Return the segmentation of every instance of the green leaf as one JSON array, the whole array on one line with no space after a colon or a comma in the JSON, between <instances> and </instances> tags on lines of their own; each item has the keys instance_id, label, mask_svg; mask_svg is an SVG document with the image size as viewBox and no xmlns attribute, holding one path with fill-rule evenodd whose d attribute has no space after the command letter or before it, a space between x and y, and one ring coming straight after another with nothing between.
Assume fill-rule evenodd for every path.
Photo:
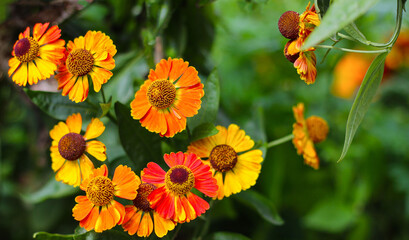
<instances>
[{"instance_id":1,"label":"green leaf","mask_svg":"<svg viewBox=\"0 0 409 240\"><path fill-rule=\"evenodd\" d=\"M352 22L367 11L371 7L379 1L377 0L339 0L333 2L330 6L328 10L322 20L320 25L315 29L307 39L305 43L302 48L303 51L313 46L318 44L322 41L326 39L340 30Z\"/></svg>"},{"instance_id":2,"label":"green leaf","mask_svg":"<svg viewBox=\"0 0 409 240\"><path fill-rule=\"evenodd\" d=\"M322 18L324 16L328 9L330 4L330 0L315 0L316 7L318 8L317 11L317 12L320 16Z\"/></svg>"},{"instance_id":3,"label":"green leaf","mask_svg":"<svg viewBox=\"0 0 409 240\"><path fill-rule=\"evenodd\" d=\"M235 195L234 194L234 199L236 199L245 204L250 206L255 209L260 216L265 220L270 223L274 225L282 225L284 222L278 214L272 202L268 199L262 195L255 191L251 190L247 190Z\"/></svg>"},{"instance_id":4,"label":"green leaf","mask_svg":"<svg viewBox=\"0 0 409 240\"><path fill-rule=\"evenodd\" d=\"M99 103L102 111L102 113L99 118L101 118L106 115L109 111L111 107L112 103L110 100L108 103Z\"/></svg>"},{"instance_id":5,"label":"green leaf","mask_svg":"<svg viewBox=\"0 0 409 240\"><path fill-rule=\"evenodd\" d=\"M37 191L33 193L27 194L22 194L21 196L24 201L25 202L31 204L36 204L48 199L57 198L59 198L72 195L78 191L78 188L74 188L73 186L68 185L61 182L56 181L54 177L53 177L46 183L47 184Z\"/></svg>"},{"instance_id":6,"label":"green leaf","mask_svg":"<svg viewBox=\"0 0 409 240\"><path fill-rule=\"evenodd\" d=\"M212 234L210 238L208 239L213 240L249 240L251 239L243 235L238 233L228 232L217 232L213 234Z\"/></svg>"},{"instance_id":7,"label":"green leaf","mask_svg":"<svg viewBox=\"0 0 409 240\"><path fill-rule=\"evenodd\" d=\"M118 122L119 134L122 145L129 158L134 162L136 167L142 167L149 161L158 161L162 159L161 152L161 145L160 143L161 139L159 135L148 131L148 130L141 126L140 122L132 118L130 114L130 108L118 102L115 105L115 110Z\"/></svg>"},{"instance_id":8,"label":"green leaf","mask_svg":"<svg viewBox=\"0 0 409 240\"><path fill-rule=\"evenodd\" d=\"M122 67L114 72L114 76L108 83L104 90L108 96L112 96L112 102L120 101L119 102L127 103L133 98L135 93L134 88L134 80L144 80L145 76L148 71L148 67L144 58L142 54L132 51L133 58L129 54L125 54L121 55L118 61Z\"/></svg>"},{"instance_id":9,"label":"green leaf","mask_svg":"<svg viewBox=\"0 0 409 240\"><path fill-rule=\"evenodd\" d=\"M368 41L364 35L358 28L355 24L354 22L344 27L344 30L352 37L358 41L364 44L368 44Z\"/></svg>"},{"instance_id":10,"label":"green leaf","mask_svg":"<svg viewBox=\"0 0 409 240\"><path fill-rule=\"evenodd\" d=\"M83 119L89 120L94 117L97 117L99 111L99 107L88 102L84 102L76 103L69 100L68 96L62 96L61 93L52 92L34 91L25 88L25 91L31 100L43 111L47 114L56 119L61 120L65 120L70 115L74 113L80 113Z\"/></svg>"},{"instance_id":11,"label":"green leaf","mask_svg":"<svg viewBox=\"0 0 409 240\"><path fill-rule=\"evenodd\" d=\"M133 238L132 237L125 233L126 232L110 229L112 230L108 230L101 233L96 233L93 231L86 232L81 234L66 234L68 235L60 234L55 234L44 232L40 232L34 233L33 238L39 240L130 240Z\"/></svg>"},{"instance_id":12,"label":"green leaf","mask_svg":"<svg viewBox=\"0 0 409 240\"><path fill-rule=\"evenodd\" d=\"M342 232L352 225L356 220L357 215L355 209L349 206L337 199L327 199L319 202L303 220L304 224L309 228L317 230L329 232L334 233Z\"/></svg>"},{"instance_id":13,"label":"green leaf","mask_svg":"<svg viewBox=\"0 0 409 240\"><path fill-rule=\"evenodd\" d=\"M194 141L202 139L206 137L212 136L218 133L219 132L214 125L215 124L209 123L203 123L195 128L192 134L192 141Z\"/></svg>"},{"instance_id":14,"label":"green leaf","mask_svg":"<svg viewBox=\"0 0 409 240\"><path fill-rule=\"evenodd\" d=\"M382 53L375 58L369 68L366 74L360 87L349 114L346 126L346 132L344 144L342 152L340 158L338 162L342 160L345 156L348 150L356 132L369 107L370 103L376 92L379 86L382 79L384 68L385 59L388 53Z\"/></svg>"},{"instance_id":15,"label":"green leaf","mask_svg":"<svg viewBox=\"0 0 409 240\"><path fill-rule=\"evenodd\" d=\"M187 123L190 130L194 131L196 127L202 124L207 123L213 123L216 119L219 106L220 93L219 80L218 74L216 69L209 74L207 79L204 83L204 90L205 94L202 99L201 109L199 109L198 114L191 118L188 118Z\"/></svg>"}]
</instances>

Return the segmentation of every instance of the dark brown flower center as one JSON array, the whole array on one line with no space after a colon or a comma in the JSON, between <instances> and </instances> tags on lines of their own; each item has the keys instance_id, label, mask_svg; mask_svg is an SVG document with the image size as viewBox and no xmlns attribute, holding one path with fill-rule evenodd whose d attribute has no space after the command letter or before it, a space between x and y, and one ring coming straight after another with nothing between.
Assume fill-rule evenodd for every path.
<instances>
[{"instance_id":1,"label":"dark brown flower center","mask_svg":"<svg viewBox=\"0 0 409 240\"><path fill-rule=\"evenodd\" d=\"M224 144L220 145L218 145L213 148L211 152L209 157L211 166L217 171L221 172L225 172L230 170L233 169L237 162L237 158L238 156L234 149L231 146Z\"/></svg>"},{"instance_id":2,"label":"dark brown flower center","mask_svg":"<svg viewBox=\"0 0 409 240\"><path fill-rule=\"evenodd\" d=\"M14 52L17 59L22 62L29 62L36 58L38 54L39 49L39 45L35 39L31 37L27 37L19 40L16 44L14 48Z\"/></svg>"},{"instance_id":3,"label":"dark brown flower center","mask_svg":"<svg viewBox=\"0 0 409 240\"><path fill-rule=\"evenodd\" d=\"M312 116L306 119L306 123L308 131L308 134L311 139L314 143L317 143L322 141L326 139L329 129L328 125L326 121L320 117L316 116Z\"/></svg>"},{"instance_id":4,"label":"dark brown flower center","mask_svg":"<svg viewBox=\"0 0 409 240\"><path fill-rule=\"evenodd\" d=\"M136 197L133 201L134 206L139 209L144 210L142 211L146 212L152 211L152 207L151 209L150 204L147 198L152 191L156 189L157 188L153 185L149 183L144 183L140 184L138 189L137 190L138 193Z\"/></svg>"},{"instance_id":5,"label":"dark brown flower center","mask_svg":"<svg viewBox=\"0 0 409 240\"><path fill-rule=\"evenodd\" d=\"M178 165L173 167L166 173L165 178L165 183L168 189L172 192L177 195L182 195L186 194L194 187L195 181L194 175L190 169L183 165Z\"/></svg>"},{"instance_id":6,"label":"dark brown flower center","mask_svg":"<svg viewBox=\"0 0 409 240\"><path fill-rule=\"evenodd\" d=\"M59 152L64 159L69 160L77 160L85 151L86 147L86 143L82 135L75 133L68 133L61 138L58 144L58 148Z\"/></svg>"},{"instance_id":7,"label":"dark brown flower center","mask_svg":"<svg viewBox=\"0 0 409 240\"><path fill-rule=\"evenodd\" d=\"M94 58L93 56L88 50L84 49L74 49L68 56L66 61L66 65L67 67L69 72L76 76L82 76L86 75L92 70L94 63Z\"/></svg>"},{"instance_id":8,"label":"dark brown flower center","mask_svg":"<svg viewBox=\"0 0 409 240\"><path fill-rule=\"evenodd\" d=\"M112 182L109 178L102 176L98 176L92 179L91 179L87 186L86 193L87 198L95 205L98 206L103 206L109 203L113 200L114 194L114 187Z\"/></svg>"},{"instance_id":9,"label":"dark brown flower center","mask_svg":"<svg viewBox=\"0 0 409 240\"><path fill-rule=\"evenodd\" d=\"M148 88L147 95L148 99L152 106L154 106L159 109L165 109L169 107L173 104L176 97L176 89L174 85L168 80L157 80L153 82L152 83Z\"/></svg>"},{"instance_id":10,"label":"dark brown flower center","mask_svg":"<svg viewBox=\"0 0 409 240\"><path fill-rule=\"evenodd\" d=\"M283 13L280 18L278 22L278 25L280 33L285 37L289 39L295 39L298 37L299 29L299 24L300 18L298 13L293 11L288 11L284 13Z\"/></svg>"}]
</instances>

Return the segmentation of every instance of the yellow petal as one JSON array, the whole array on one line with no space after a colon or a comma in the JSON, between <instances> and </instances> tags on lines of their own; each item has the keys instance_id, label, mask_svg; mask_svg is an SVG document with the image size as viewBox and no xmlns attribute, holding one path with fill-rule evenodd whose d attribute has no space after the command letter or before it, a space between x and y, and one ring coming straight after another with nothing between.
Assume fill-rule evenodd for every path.
<instances>
[{"instance_id":1,"label":"yellow petal","mask_svg":"<svg viewBox=\"0 0 409 240\"><path fill-rule=\"evenodd\" d=\"M90 123L87 127L84 137L87 141L88 140L98 137L104 132L105 128L104 124L97 118L93 118Z\"/></svg>"},{"instance_id":2,"label":"yellow petal","mask_svg":"<svg viewBox=\"0 0 409 240\"><path fill-rule=\"evenodd\" d=\"M101 161L105 161L106 159L106 145L99 141L93 140L94 141L87 142L86 145L86 151L97 159Z\"/></svg>"},{"instance_id":3,"label":"yellow petal","mask_svg":"<svg viewBox=\"0 0 409 240\"><path fill-rule=\"evenodd\" d=\"M75 133L80 134L81 129L82 125L82 118L80 114L78 112L77 114L73 114L66 119L66 123L70 131L71 132Z\"/></svg>"}]
</instances>

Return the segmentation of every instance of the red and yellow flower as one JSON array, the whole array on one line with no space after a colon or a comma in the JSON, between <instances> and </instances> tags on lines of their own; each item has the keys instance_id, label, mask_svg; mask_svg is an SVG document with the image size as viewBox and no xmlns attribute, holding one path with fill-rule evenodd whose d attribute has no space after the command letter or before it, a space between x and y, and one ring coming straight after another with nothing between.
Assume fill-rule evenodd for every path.
<instances>
[{"instance_id":1,"label":"red and yellow flower","mask_svg":"<svg viewBox=\"0 0 409 240\"><path fill-rule=\"evenodd\" d=\"M64 96L68 95L70 100L77 102L82 102L87 98L89 90L89 84L88 77L90 77L93 85L94 91L99 92L103 84L105 84L111 77L113 75L111 71L115 66L115 61L113 58L117 51L116 47L110 37L99 31L88 31L85 36L81 36L71 41L68 42L64 58L61 65L57 68L59 73L55 76L59 84L58 89L62 89L62 95Z\"/></svg>"},{"instance_id":2,"label":"red and yellow flower","mask_svg":"<svg viewBox=\"0 0 409 240\"><path fill-rule=\"evenodd\" d=\"M163 218L153 209L152 209L148 199L149 194L154 190L158 188L154 185L149 183L141 182L138 177L137 195L133 201L133 205L129 205L125 206L125 216L122 225L125 231L127 231L130 235L134 235L136 232L139 237L148 237L154 230L156 235L161 238L167 234L167 233L175 228L175 224L172 220Z\"/></svg>"},{"instance_id":3,"label":"red and yellow flower","mask_svg":"<svg viewBox=\"0 0 409 240\"><path fill-rule=\"evenodd\" d=\"M131 114L133 118L139 120L142 126L153 132L158 133L162 136L168 137L172 137L177 133L183 131L186 127L186 118L196 115L201 106L201 99L204 95L203 86L195 68L191 66L182 59L174 59L168 58L168 60L162 59L156 66L155 70L151 69L148 78L135 94L135 98L131 103Z\"/></svg>"},{"instance_id":4,"label":"red and yellow flower","mask_svg":"<svg viewBox=\"0 0 409 240\"><path fill-rule=\"evenodd\" d=\"M227 129L221 125L216 127L219 131L216 135L205 138L191 143L188 147L188 153L194 153L201 158L204 164L210 166L213 176L216 178L218 186L217 199L220 200L231 195L247 189L255 184L260 172L263 159L261 149L249 150L254 147L254 141L242 130L236 124L231 124Z\"/></svg>"},{"instance_id":5,"label":"red and yellow flower","mask_svg":"<svg viewBox=\"0 0 409 240\"><path fill-rule=\"evenodd\" d=\"M28 26L25 31L19 34L19 40L14 44L12 54L13 57L8 61L9 67L8 74L16 84L23 86L36 84L40 80L48 79L57 70L57 66L64 56L65 47L64 49L65 41L61 39L61 31L56 25L49 28L49 23L36 23L33 28L32 37Z\"/></svg>"},{"instance_id":6,"label":"red and yellow flower","mask_svg":"<svg viewBox=\"0 0 409 240\"><path fill-rule=\"evenodd\" d=\"M293 107L293 111L296 122L293 125L293 143L299 155L303 154L304 163L316 169L320 168L319 167L319 159L315 149L314 144L325 140L329 130L327 122L323 119L319 117L315 116L308 117L305 121L304 116L304 103L300 103Z\"/></svg>"},{"instance_id":7,"label":"red and yellow flower","mask_svg":"<svg viewBox=\"0 0 409 240\"><path fill-rule=\"evenodd\" d=\"M66 119L66 122L60 122L50 131L50 135L53 141L50 149L52 162L52 168L56 175L55 177L57 181L61 181L70 185L77 186L91 174L94 167L94 165L85 153L87 153L102 161L106 160L106 147L102 142L95 140L91 140L100 136L104 132L105 127L101 121L96 118L92 119L90 124L87 127L85 134L81 136L82 119L81 115L78 113L70 116Z\"/></svg>"},{"instance_id":8,"label":"red and yellow flower","mask_svg":"<svg viewBox=\"0 0 409 240\"><path fill-rule=\"evenodd\" d=\"M152 162L148 163L147 168L143 169L142 181L152 184L159 187L152 191L148 197L151 207L163 218L172 220L178 223L189 222L204 213L210 207L208 203L191 191L194 188L201 192L205 195L211 197L217 196L218 187L216 181L212 176L209 166L204 164L195 154L191 153L190 154L179 152L164 155L164 160L170 168L166 173L158 164Z\"/></svg>"},{"instance_id":9,"label":"red and yellow flower","mask_svg":"<svg viewBox=\"0 0 409 240\"><path fill-rule=\"evenodd\" d=\"M108 177L108 170L105 164L100 167L101 168L94 169L91 175L84 181L80 185L81 190L86 192L86 196L78 196L75 198L76 204L73 209L73 216L75 220L79 221L79 225L88 231L93 230L96 232L101 232L112 228L118 224L121 224L124 219L125 213L125 209L123 205L115 200L114 197L117 197L130 200L134 199L137 194L136 188L137 189L139 177L127 166L119 165L115 170L112 180Z\"/></svg>"},{"instance_id":10,"label":"red and yellow flower","mask_svg":"<svg viewBox=\"0 0 409 240\"><path fill-rule=\"evenodd\" d=\"M310 9L310 2L304 12L297 18L293 17L291 21L298 21L298 37L294 38L289 41L284 49L284 54L289 61L293 62L298 74L299 74L301 79L305 81L307 84L311 84L315 82L316 77L317 73L316 68L316 57L314 52L316 48L310 48L304 51L301 51L301 48L307 38L315 28L320 25L320 20L315 8L314 3ZM293 25L288 23L284 26L280 26L279 22L279 27L283 28L290 27L293 29L295 29Z\"/></svg>"}]
</instances>

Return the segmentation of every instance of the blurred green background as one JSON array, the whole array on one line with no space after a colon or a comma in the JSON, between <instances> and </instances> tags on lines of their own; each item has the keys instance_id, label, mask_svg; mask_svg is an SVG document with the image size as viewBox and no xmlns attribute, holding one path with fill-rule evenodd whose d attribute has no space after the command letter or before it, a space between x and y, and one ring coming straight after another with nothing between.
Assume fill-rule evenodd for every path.
<instances>
[{"instance_id":1,"label":"blurred green background","mask_svg":"<svg viewBox=\"0 0 409 240\"><path fill-rule=\"evenodd\" d=\"M331 51L322 63L326 50L316 50L318 75L315 84L309 86L299 79L295 69L282 55L286 39L280 35L277 25L280 15L288 9L302 13L309 2L298 0L218 0L176 1L164 0L103 0L91 2L79 1L79 6L65 18L57 21L66 42L84 34L89 30L101 30L112 38L118 49L113 77L104 88L113 100L128 105L138 87L145 79L149 68L161 58L181 57L197 69L203 81L216 68L220 81L220 107L216 124L236 123L246 129L256 139L272 140L291 134L293 121L292 106L304 101L306 108L306 116L317 115L326 119L330 127L329 139L315 146L322 163L318 171L304 165L291 142L271 148L267 151L260 176L254 189L271 200L285 224L278 226L270 224L252 209L233 198L224 199L211 209L212 218L208 233L223 231L239 233L251 239L409 239L409 99L408 68L403 67L393 72L382 85L359 130L345 159L337 164L344 140L345 126L352 100L335 97L330 93L334 68L343 55L341 51ZM48 132L58 122L37 108L20 88L7 77L7 61L19 32L45 17L37 14L55 1L9 1L0 3L0 33L12 39L2 62L0 78L0 231L3 239L30 239L35 232L42 231L72 235L78 224L71 215L75 197L79 191L54 183L49 152L50 140ZM356 22L369 39L382 42L390 36L394 26L396 1L382 1ZM119 161L126 156L119 142L116 127L111 123L101 139L108 147L108 161ZM201 218L183 226L178 239L189 239L189 228L204 222ZM346 42L338 45L352 48L361 46ZM409 20L404 15L404 27L408 26ZM14 21L21 18L24 23Z\"/></svg>"}]
</instances>

